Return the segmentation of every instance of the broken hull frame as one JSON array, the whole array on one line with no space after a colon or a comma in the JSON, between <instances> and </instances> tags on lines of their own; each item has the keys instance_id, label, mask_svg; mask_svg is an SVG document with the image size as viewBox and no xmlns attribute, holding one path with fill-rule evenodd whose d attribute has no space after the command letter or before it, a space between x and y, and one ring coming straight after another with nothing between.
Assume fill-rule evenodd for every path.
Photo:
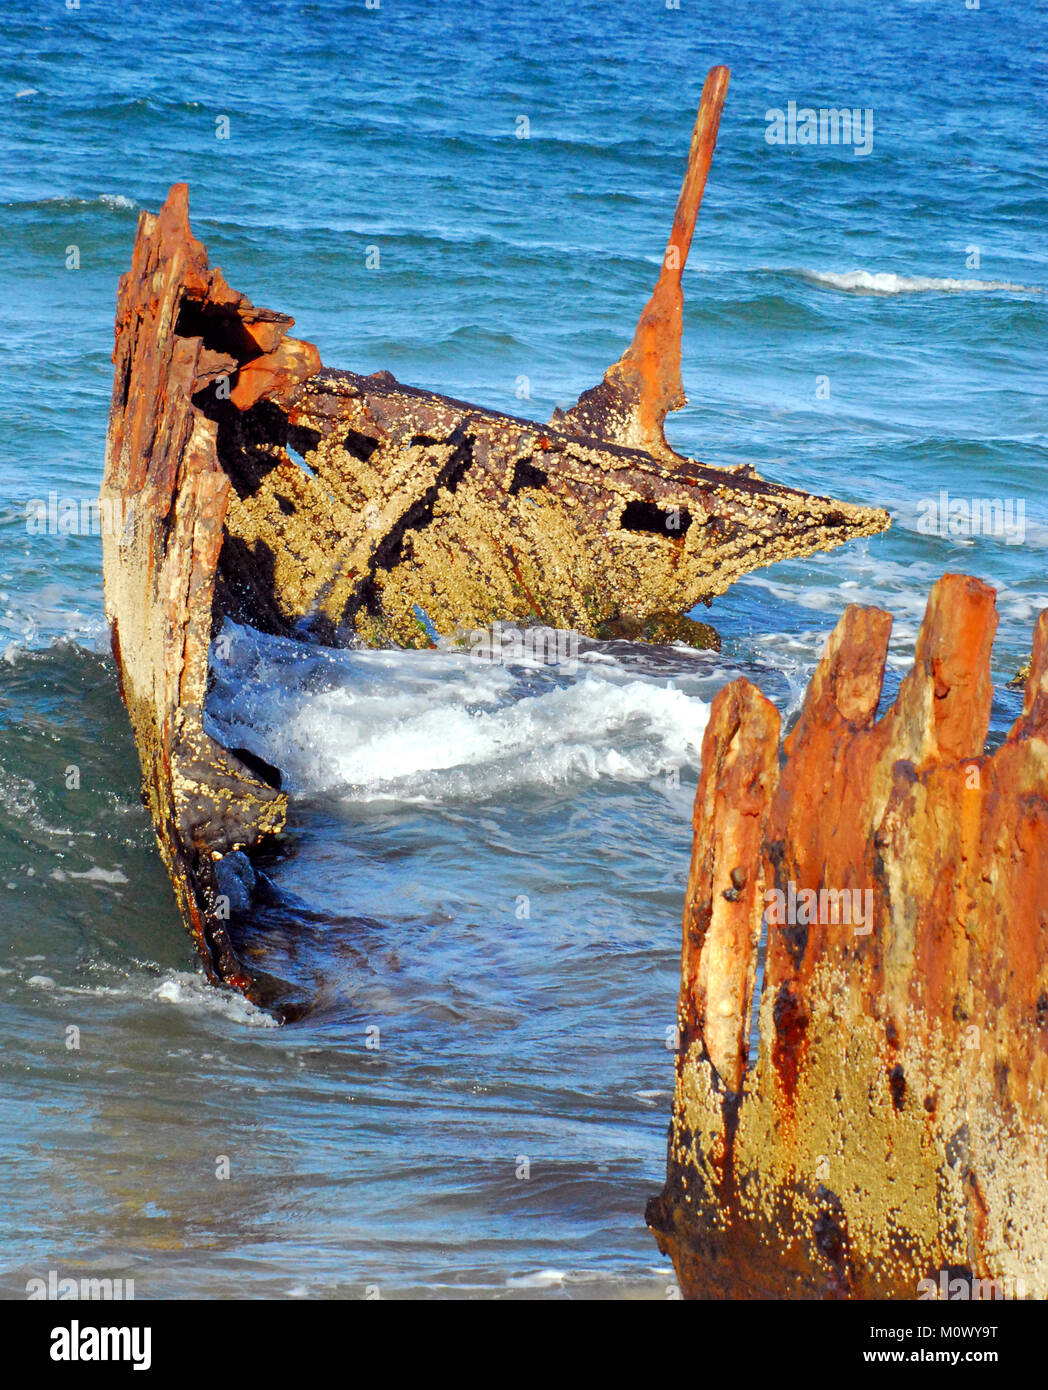
<instances>
[{"instance_id":1,"label":"broken hull frame","mask_svg":"<svg viewBox=\"0 0 1048 1390\"><path fill-rule=\"evenodd\" d=\"M279 770L215 742L204 728L210 640L227 616L265 632L325 644L432 646L431 631L450 636L506 619L599 636L690 610L756 567L825 549L886 528L888 514L768 482L748 468L716 469L672 452L661 429L665 413L680 405L680 278L712 153L728 72L715 68L707 79L665 264L630 348L576 407L545 426L403 385L385 371L368 376L325 370L315 346L290 337L291 317L258 307L230 288L190 229L186 185L174 185L159 215L141 214L131 268L121 280L116 319L115 370L101 503L128 509L123 533L103 536L104 583L114 653L143 771L143 790L179 906L209 978L278 1009L283 986L242 963L230 937L224 859L279 833L288 813Z\"/></svg>"}]
</instances>

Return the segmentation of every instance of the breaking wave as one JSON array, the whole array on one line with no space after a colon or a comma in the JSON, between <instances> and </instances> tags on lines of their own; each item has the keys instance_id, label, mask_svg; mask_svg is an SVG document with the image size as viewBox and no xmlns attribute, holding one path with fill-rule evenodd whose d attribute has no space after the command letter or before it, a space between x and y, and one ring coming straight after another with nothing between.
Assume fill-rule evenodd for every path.
<instances>
[{"instance_id":1,"label":"breaking wave","mask_svg":"<svg viewBox=\"0 0 1048 1390\"><path fill-rule=\"evenodd\" d=\"M1006 281L942 278L919 276L904 276L889 272L873 272L862 270L839 273L802 270L801 275L809 281L830 288L853 293L889 295L926 292L969 293L1005 292L1044 293L1044 288Z\"/></svg>"},{"instance_id":2,"label":"breaking wave","mask_svg":"<svg viewBox=\"0 0 1048 1390\"><path fill-rule=\"evenodd\" d=\"M70 195L59 195L24 201L6 201L2 206L11 211L37 211L52 212L102 207L112 210L126 211L136 209L136 201L126 195L114 193L103 193L93 197L85 197Z\"/></svg>"},{"instance_id":3,"label":"breaking wave","mask_svg":"<svg viewBox=\"0 0 1048 1390\"><path fill-rule=\"evenodd\" d=\"M357 801L384 800L431 802L591 781L646 782L675 768L696 767L709 705L682 687L698 677L646 678L617 660L584 654L570 675L561 667L532 664L511 667L476 662L462 652L318 651L228 624L229 656L213 666L215 682L208 704L210 731L227 746L244 748L282 769L288 789L301 795L343 795Z\"/></svg>"}]
</instances>

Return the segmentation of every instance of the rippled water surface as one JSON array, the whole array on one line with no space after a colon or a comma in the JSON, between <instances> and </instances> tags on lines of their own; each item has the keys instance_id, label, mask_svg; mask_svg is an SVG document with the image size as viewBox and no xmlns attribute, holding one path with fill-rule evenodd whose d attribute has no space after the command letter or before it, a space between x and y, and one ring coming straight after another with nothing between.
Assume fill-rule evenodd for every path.
<instances>
[{"instance_id":1,"label":"rippled water surface","mask_svg":"<svg viewBox=\"0 0 1048 1390\"><path fill-rule=\"evenodd\" d=\"M1019 708L1004 684L1027 654L1032 618L1048 601L1045 559L1046 124L1038 7L923 3L646 3L278 3L89 0L5 6L0 16L0 883L5 891L0 967L1 1291L16 1295L51 1268L135 1277L137 1295L665 1294L673 1275L643 1225L644 1200L663 1180L689 814L708 702L728 677L746 673L790 714L829 630L848 602L878 603L896 614L889 687L905 668L930 584L946 569L969 571L999 586L995 738ZM720 61L734 74L685 283L685 408L668 425L675 446L712 464L752 462L765 477L893 510L889 534L749 576L701 615L723 633L722 655L583 642L576 669L478 664L466 652L318 653L232 629L208 710L216 732L286 768L293 797L288 834L262 861L258 915L238 926L242 946L298 982L308 1011L287 1027L200 982L137 792L137 764L105 639L98 538L27 535L25 506L33 498L94 496L103 461L116 278L128 267L137 216L187 179L194 229L235 288L290 314L329 364L396 377L537 420L576 398L622 350L658 271L704 71ZM873 109L873 151L769 146L765 112L789 103ZM944 490L955 497L1023 500L1022 540L921 532L921 506Z\"/></svg>"}]
</instances>

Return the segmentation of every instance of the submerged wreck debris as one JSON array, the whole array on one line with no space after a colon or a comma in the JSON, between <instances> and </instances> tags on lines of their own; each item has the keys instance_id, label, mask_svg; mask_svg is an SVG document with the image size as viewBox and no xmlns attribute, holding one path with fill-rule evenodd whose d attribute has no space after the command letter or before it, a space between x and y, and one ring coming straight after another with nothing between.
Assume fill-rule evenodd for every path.
<instances>
[{"instance_id":1,"label":"submerged wreck debris","mask_svg":"<svg viewBox=\"0 0 1048 1390\"><path fill-rule=\"evenodd\" d=\"M993 755L983 753L993 698L989 656L997 621L994 590L972 578L947 574L931 591L912 666L891 709L876 719L892 617L879 609L848 608L829 640L779 764L779 713L750 683L736 680L715 698L704 738L684 920L677 1076L666 1185L646 1213L660 1248L672 1257L685 1296L868 1299L1048 1297L1048 610L1040 616L1021 716ZM758 1021L756 1062L749 1061L754 1016Z\"/></svg>"},{"instance_id":2,"label":"submerged wreck debris","mask_svg":"<svg viewBox=\"0 0 1048 1390\"><path fill-rule=\"evenodd\" d=\"M884 530L888 514L767 482L750 469L716 469L672 453L661 432L665 412L684 402L680 384L681 272L689 245L728 79L720 67L707 80L664 268L630 350L574 409L547 427L400 384L385 370L368 376L322 368L316 347L289 336L292 318L261 308L230 288L189 228L187 186L176 183L158 215L141 214L130 272L121 278L116 319L115 372L102 500L128 521L123 534L103 537L104 582L113 646L143 768L145 794L182 913L213 979L259 994L233 948L224 911L251 877L243 852L282 826L287 809L279 772L246 753L220 748L203 728L210 642L226 616L270 634L319 643L420 646L503 619L595 635L683 633L682 615L754 568Z\"/></svg>"}]
</instances>

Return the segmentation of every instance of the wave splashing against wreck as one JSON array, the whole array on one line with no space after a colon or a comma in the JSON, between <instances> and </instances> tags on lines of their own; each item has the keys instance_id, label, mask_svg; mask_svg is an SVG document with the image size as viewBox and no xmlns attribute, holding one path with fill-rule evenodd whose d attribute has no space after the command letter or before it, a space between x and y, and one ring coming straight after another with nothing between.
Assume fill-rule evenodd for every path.
<instances>
[{"instance_id":1,"label":"wave splashing against wreck","mask_svg":"<svg viewBox=\"0 0 1048 1390\"><path fill-rule=\"evenodd\" d=\"M707 666L688 653L646 658L621 644L590 644L570 666L525 660L506 665L475 661L472 653L450 650L431 652L312 649L228 622L212 650L212 688L208 704L210 732L227 747L246 751L283 770L285 789L304 797L334 795L358 801L383 800L431 802L489 797L522 789L578 785L602 781L633 783L661 778L672 789L682 769L695 769L709 706L697 692ZM675 673L669 682L659 672L668 667Z\"/></svg>"}]
</instances>

